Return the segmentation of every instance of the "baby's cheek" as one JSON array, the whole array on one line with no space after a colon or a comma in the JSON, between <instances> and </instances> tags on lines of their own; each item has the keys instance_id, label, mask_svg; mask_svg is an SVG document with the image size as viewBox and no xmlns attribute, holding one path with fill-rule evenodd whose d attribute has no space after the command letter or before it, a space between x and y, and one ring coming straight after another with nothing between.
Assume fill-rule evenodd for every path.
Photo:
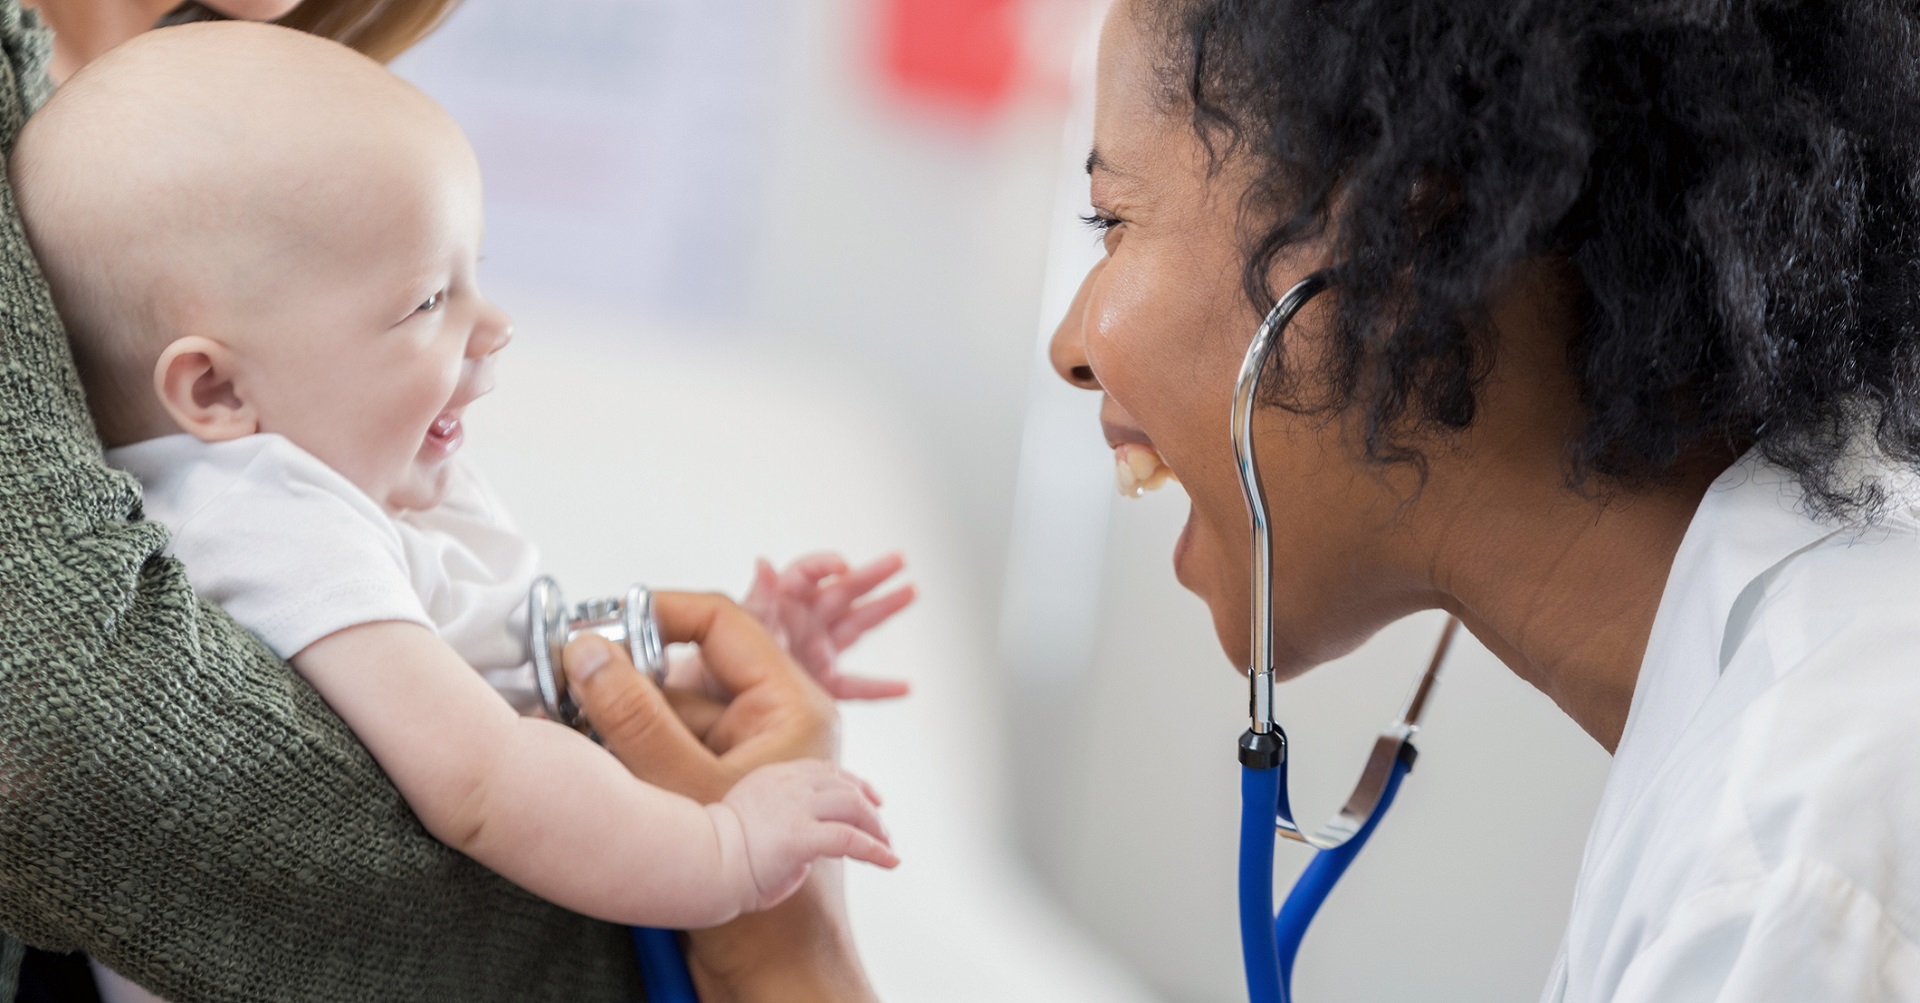
<instances>
[{"instance_id":1,"label":"baby's cheek","mask_svg":"<svg viewBox=\"0 0 1920 1003\"><path fill-rule=\"evenodd\" d=\"M400 394L396 409L396 421L410 431L423 434L447 404L457 383L457 368L452 375L440 370L429 370L417 374Z\"/></svg>"}]
</instances>

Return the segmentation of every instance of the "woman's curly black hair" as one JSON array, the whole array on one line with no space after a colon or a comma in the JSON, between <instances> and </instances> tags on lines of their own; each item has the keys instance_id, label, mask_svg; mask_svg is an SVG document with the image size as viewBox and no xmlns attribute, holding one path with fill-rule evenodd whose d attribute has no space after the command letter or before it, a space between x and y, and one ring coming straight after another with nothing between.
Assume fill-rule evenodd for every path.
<instances>
[{"instance_id":1,"label":"woman's curly black hair","mask_svg":"<svg viewBox=\"0 0 1920 1003\"><path fill-rule=\"evenodd\" d=\"M1876 489L1844 475L1842 459L1863 432L1893 461L1920 464L1920 10L1909 0L1149 0L1150 20L1167 43L1171 80L1216 154L1250 153L1259 171L1244 208L1257 225L1244 274L1248 293L1262 310L1274 301L1268 271L1279 252L1307 238L1330 238L1341 305L1321 396L1305 406L1279 386L1276 399L1295 407L1359 408L1375 460L1419 462L1421 433L1465 428L1474 420L1476 387L1489 368L1487 302L1521 264L1564 260L1580 285L1582 326L1569 351L1587 419L1569 443L1569 477L1629 484L1662 480L1691 449L1757 447L1801 479L1815 508L1840 514L1876 508Z\"/></svg>"}]
</instances>

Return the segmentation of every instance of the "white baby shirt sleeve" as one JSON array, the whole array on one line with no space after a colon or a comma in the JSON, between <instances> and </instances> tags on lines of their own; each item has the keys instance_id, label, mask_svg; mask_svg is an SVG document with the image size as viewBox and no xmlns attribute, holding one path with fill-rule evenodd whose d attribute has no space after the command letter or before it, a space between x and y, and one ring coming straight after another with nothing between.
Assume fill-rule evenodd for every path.
<instances>
[{"instance_id":1,"label":"white baby shirt sleeve","mask_svg":"<svg viewBox=\"0 0 1920 1003\"><path fill-rule=\"evenodd\" d=\"M500 686L491 673L527 666L526 617L528 591L539 573L538 549L515 529L502 504L478 473L456 457L448 466L446 497L431 509L403 512L393 520L417 596L441 635L469 664Z\"/></svg>"},{"instance_id":2,"label":"white baby shirt sleeve","mask_svg":"<svg viewBox=\"0 0 1920 1003\"><path fill-rule=\"evenodd\" d=\"M174 535L168 551L183 562L198 596L222 606L282 658L290 658L319 639L346 628L379 621L405 621L433 627L412 584L400 538L390 517L352 483L280 435L256 435L221 443L207 443L179 434L109 451L108 462L133 474L143 483L147 518L167 525Z\"/></svg>"}]
</instances>

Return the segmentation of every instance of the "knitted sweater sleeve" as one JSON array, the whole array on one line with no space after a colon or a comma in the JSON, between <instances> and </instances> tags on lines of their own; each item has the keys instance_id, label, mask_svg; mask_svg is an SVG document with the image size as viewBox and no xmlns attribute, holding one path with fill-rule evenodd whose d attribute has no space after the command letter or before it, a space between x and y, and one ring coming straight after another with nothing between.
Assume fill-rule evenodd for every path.
<instances>
[{"instance_id":1,"label":"knitted sweater sleeve","mask_svg":"<svg viewBox=\"0 0 1920 1003\"><path fill-rule=\"evenodd\" d=\"M536 900L428 837L363 748L306 684L217 608L198 603L178 563L163 555L164 529L139 520L140 498L131 479L104 466L66 343L4 179L0 179L0 931L0 1003L11 999L19 940L56 950L83 950L172 1000L632 1000L640 997L622 931ZM0 2L0 150L10 149L26 113L44 95L49 34L13 0Z\"/></svg>"}]
</instances>

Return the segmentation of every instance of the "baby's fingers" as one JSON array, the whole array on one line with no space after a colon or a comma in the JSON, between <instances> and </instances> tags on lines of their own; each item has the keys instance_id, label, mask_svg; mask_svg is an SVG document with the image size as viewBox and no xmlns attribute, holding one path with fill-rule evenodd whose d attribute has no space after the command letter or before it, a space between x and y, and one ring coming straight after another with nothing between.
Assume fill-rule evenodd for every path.
<instances>
[{"instance_id":1,"label":"baby's fingers","mask_svg":"<svg viewBox=\"0 0 1920 1003\"><path fill-rule=\"evenodd\" d=\"M807 848L815 857L839 857L855 859L888 869L898 866L900 859L890 846L865 831L845 823L829 822L816 827L812 832Z\"/></svg>"},{"instance_id":2,"label":"baby's fingers","mask_svg":"<svg viewBox=\"0 0 1920 1003\"><path fill-rule=\"evenodd\" d=\"M904 680L838 674L822 682L829 694L838 700L882 700L902 697L910 693L910 684Z\"/></svg>"},{"instance_id":3,"label":"baby's fingers","mask_svg":"<svg viewBox=\"0 0 1920 1003\"><path fill-rule=\"evenodd\" d=\"M890 836L879 816L876 801L865 784L841 777L834 785L824 787L816 792L813 803L814 816L821 821L844 823L858 828L884 843L890 845Z\"/></svg>"},{"instance_id":4,"label":"baby's fingers","mask_svg":"<svg viewBox=\"0 0 1920 1003\"><path fill-rule=\"evenodd\" d=\"M842 769L839 774L853 784L876 806L883 805L885 802L878 792L869 782L858 776Z\"/></svg>"},{"instance_id":5,"label":"baby's fingers","mask_svg":"<svg viewBox=\"0 0 1920 1003\"><path fill-rule=\"evenodd\" d=\"M740 606L764 625L772 627L778 608L780 581L777 573L769 562L762 558L756 558L753 579L746 594L741 601Z\"/></svg>"},{"instance_id":6,"label":"baby's fingers","mask_svg":"<svg viewBox=\"0 0 1920 1003\"><path fill-rule=\"evenodd\" d=\"M833 552L816 552L799 557L780 573L780 583L783 593L789 596L802 595L810 596L819 583L826 579L847 574L850 566L840 554Z\"/></svg>"},{"instance_id":7,"label":"baby's fingers","mask_svg":"<svg viewBox=\"0 0 1920 1003\"><path fill-rule=\"evenodd\" d=\"M827 619L835 619L857 600L900 572L905 566L904 556L896 553L883 556L865 565L847 570L831 583L821 589L816 609Z\"/></svg>"},{"instance_id":8,"label":"baby's fingers","mask_svg":"<svg viewBox=\"0 0 1920 1003\"><path fill-rule=\"evenodd\" d=\"M834 620L830 628L831 640L838 649L844 650L866 633L892 617L912 603L918 597L916 588L909 584L868 602L852 608Z\"/></svg>"}]
</instances>

